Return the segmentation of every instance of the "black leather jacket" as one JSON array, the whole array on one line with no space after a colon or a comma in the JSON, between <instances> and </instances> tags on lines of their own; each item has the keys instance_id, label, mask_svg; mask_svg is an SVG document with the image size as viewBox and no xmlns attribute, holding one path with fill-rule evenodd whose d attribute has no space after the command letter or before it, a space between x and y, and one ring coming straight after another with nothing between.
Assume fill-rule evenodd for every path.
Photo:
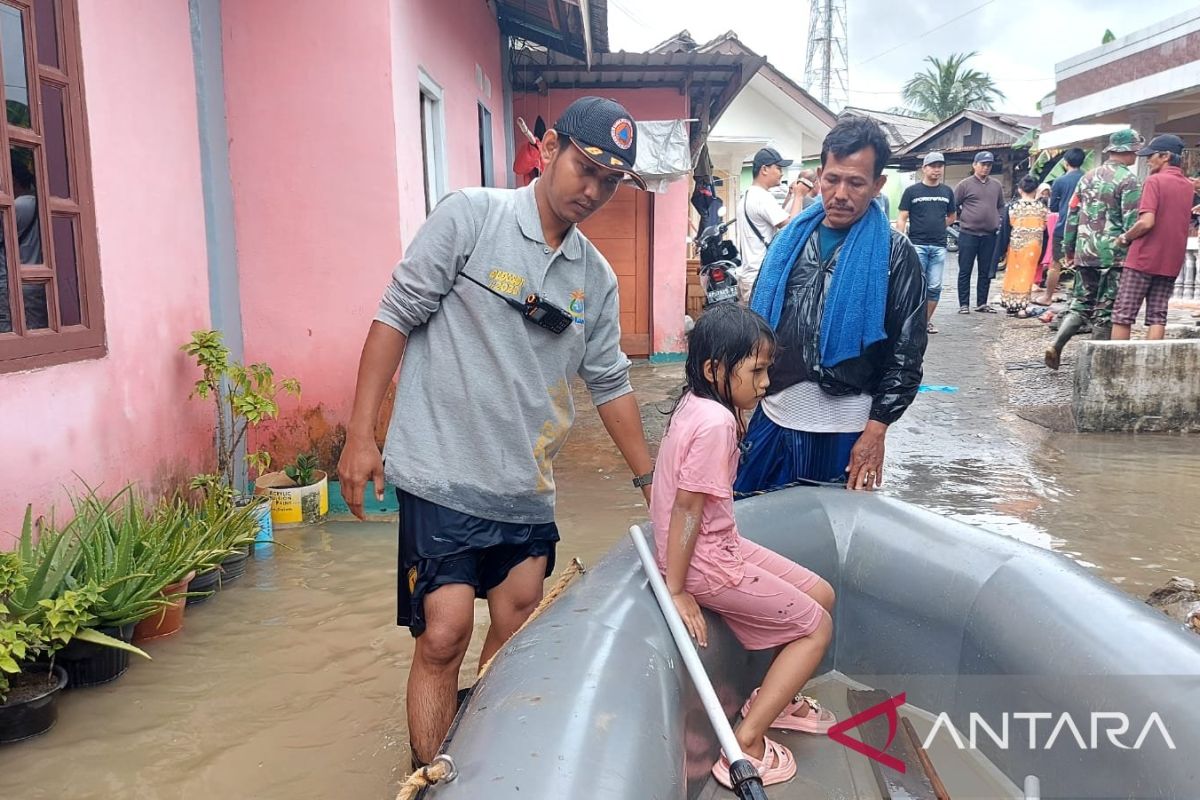
<instances>
[{"instance_id":1,"label":"black leather jacket","mask_svg":"<svg viewBox=\"0 0 1200 800\"><path fill-rule=\"evenodd\" d=\"M858 357L844 361L829 369L820 366L820 331L825 299L840 250L836 250L825 265L821 265L818 235L811 236L789 274L784 304L776 331L780 347L770 372L768 396L803 381L816 381L822 390L835 397L866 392L874 398L869 418L889 425L901 417L916 395L922 376L923 358L927 343L926 294L924 275L916 251L905 236L892 230L889 263L889 281L884 325L887 338L869 347Z\"/></svg>"}]
</instances>

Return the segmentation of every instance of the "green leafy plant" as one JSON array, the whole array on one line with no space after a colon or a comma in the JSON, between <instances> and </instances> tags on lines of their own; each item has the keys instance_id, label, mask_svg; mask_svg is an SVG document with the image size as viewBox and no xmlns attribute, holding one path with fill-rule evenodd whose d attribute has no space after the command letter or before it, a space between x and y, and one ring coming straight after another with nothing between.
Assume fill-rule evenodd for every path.
<instances>
[{"instance_id":1,"label":"green leafy plant","mask_svg":"<svg viewBox=\"0 0 1200 800\"><path fill-rule=\"evenodd\" d=\"M215 401L217 415L216 447L217 451L217 473L227 486L234 487L236 455L249 430L266 420L277 417L279 412L278 401L281 392L299 396L300 384L293 378L276 380L272 369L266 363L256 363L246 366L230 359L230 352L223 342L221 333L213 330L193 331L191 340L180 349L193 358L203 375L194 385L192 396ZM260 474L270 467L270 456L266 451L257 450L247 453L246 464L255 473Z\"/></svg>"},{"instance_id":2,"label":"green leafy plant","mask_svg":"<svg viewBox=\"0 0 1200 800\"><path fill-rule=\"evenodd\" d=\"M315 454L300 454L293 465L284 467L284 473L300 487L308 486L314 483L313 473L319 469L319 463Z\"/></svg>"},{"instance_id":3,"label":"green leafy plant","mask_svg":"<svg viewBox=\"0 0 1200 800\"><path fill-rule=\"evenodd\" d=\"M197 524L208 524L212 529L212 541L218 548L232 552L239 551L255 541L258 534L259 526L257 511L259 506L270 501L264 496L253 496L249 498L239 498L214 475L199 475L191 481L189 488L200 493L201 501L193 508L193 514L199 517Z\"/></svg>"},{"instance_id":4,"label":"green leafy plant","mask_svg":"<svg viewBox=\"0 0 1200 800\"><path fill-rule=\"evenodd\" d=\"M228 528L232 510L219 517L209 518L181 497L163 499L149 508L131 485L109 498L100 497L93 489L73 500L76 515L74 522L80 532L79 557L71 573L73 585L97 584L101 589L95 611L98 624L117 627L146 618L179 598L179 594L164 597L163 590L189 574L216 566L221 560L235 551ZM246 524L243 515L238 514L243 529ZM244 532L235 537L240 545Z\"/></svg>"},{"instance_id":5,"label":"green leafy plant","mask_svg":"<svg viewBox=\"0 0 1200 800\"><path fill-rule=\"evenodd\" d=\"M6 701L13 676L20 674L26 664L40 657L51 656L75 638L132 652L149 658L142 650L93 629L97 621L94 610L100 602L101 588L91 581L76 588L67 588L70 570L80 561L74 522L62 529L43 529L37 543L33 541L32 509L28 506L17 551L0 554L0 705Z\"/></svg>"}]
</instances>

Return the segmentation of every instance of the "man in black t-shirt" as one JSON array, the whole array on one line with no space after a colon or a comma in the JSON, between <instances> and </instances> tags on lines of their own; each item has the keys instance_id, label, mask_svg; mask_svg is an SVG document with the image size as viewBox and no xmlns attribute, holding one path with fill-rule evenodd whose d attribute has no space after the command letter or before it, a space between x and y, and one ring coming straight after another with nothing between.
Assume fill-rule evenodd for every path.
<instances>
[{"instance_id":1,"label":"man in black t-shirt","mask_svg":"<svg viewBox=\"0 0 1200 800\"><path fill-rule=\"evenodd\" d=\"M938 333L931 320L941 294L943 272L947 254L946 243L947 227L955 221L955 200L953 191L942 183L945 162L942 153L931 152L924 159L922 169L922 182L905 188L900 203L896 230L907 233L916 250L924 272L926 284L928 333Z\"/></svg>"}]
</instances>

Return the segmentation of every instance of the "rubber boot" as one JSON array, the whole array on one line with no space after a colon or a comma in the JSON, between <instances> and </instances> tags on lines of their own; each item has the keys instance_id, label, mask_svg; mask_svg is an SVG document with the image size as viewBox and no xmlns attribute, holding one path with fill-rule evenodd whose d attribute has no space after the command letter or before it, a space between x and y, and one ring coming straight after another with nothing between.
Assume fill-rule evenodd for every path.
<instances>
[{"instance_id":1,"label":"rubber boot","mask_svg":"<svg viewBox=\"0 0 1200 800\"><path fill-rule=\"evenodd\" d=\"M1055 341L1045 352L1044 359L1046 366L1053 370L1057 370L1060 365L1061 354L1066 345L1085 323L1084 317L1072 311L1062 323Z\"/></svg>"},{"instance_id":2,"label":"rubber boot","mask_svg":"<svg viewBox=\"0 0 1200 800\"><path fill-rule=\"evenodd\" d=\"M1112 330L1111 322L1097 322L1093 326L1091 338L1096 341L1104 341L1111 340Z\"/></svg>"}]
</instances>

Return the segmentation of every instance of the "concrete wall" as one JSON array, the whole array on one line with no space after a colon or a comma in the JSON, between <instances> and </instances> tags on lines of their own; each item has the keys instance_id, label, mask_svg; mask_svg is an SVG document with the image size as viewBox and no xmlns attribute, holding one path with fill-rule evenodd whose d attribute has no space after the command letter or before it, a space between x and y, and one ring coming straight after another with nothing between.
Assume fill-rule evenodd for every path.
<instances>
[{"instance_id":1,"label":"concrete wall","mask_svg":"<svg viewBox=\"0 0 1200 800\"><path fill-rule=\"evenodd\" d=\"M361 0L341 14L314 0L262 0L224 3L224 60L246 351L248 360L266 360L279 374L299 378L304 392L299 405L292 401L278 424L265 426L260 441L278 458L289 459L299 450L316 449L325 467L332 467L352 403L358 357L365 334L394 264L425 218L418 70L422 70L444 93L446 190L481 184L477 104L482 99L492 112L495 183L505 185L507 172L498 26L488 6L474 0L442 0L436 3L405 0ZM478 86L476 64L491 83L491 98Z\"/></svg>"},{"instance_id":2,"label":"concrete wall","mask_svg":"<svg viewBox=\"0 0 1200 800\"><path fill-rule=\"evenodd\" d=\"M1080 431L1132 431L1157 432L1200 431L1200 339L1156 342L1083 342L1075 369L1073 411L1076 427Z\"/></svg>"},{"instance_id":3,"label":"concrete wall","mask_svg":"<svg viewBox=\"0 0 1200 800\"><path fill-rule=\"evenodd\" d=\"M754 76L746 87L735 97L712 130L712 138L729 140L745 138L765 139L786 158L799 162L804 157L819 153L822 141L829 128L785 93L774 85L760 72Z\"/></svg>"},{"instance_id":4,"label":"concrete wall","mask_svg":"<svg viewBox=\"0 0 1200 800\"><path fill-rule=\"evenodd\" d=\"M651 258L652 322L652 358L673 358L685 351L683 324L686 286L686 258L690 181L684 179L672 183L668 192L655 195L655 212L652 227L653 247ZM687 99L672 89L645 89L641 90L606 90L601 93L623 104L636 120L683 119L688 117ZM524 117L532 131L534 121L540 113L548 127L552 127L559 115L570 103L590 92L551 89L546 95L521 93L514 97L514 117Z\"/></svg>"},{"instance_id":5,"label":"concrete wall","mask_svg":"<svg viewBox=\"0 0 1200 800\"><path fill-rule=\"evenodd\" d=\"M0 417L6 421L6 435L0 467L0 548L10 547L27 502L43 513L52 504L65 507L64 486L79 488L73 473L109 491L133 480L154 491L187 479L210 461L211 416L206 405L187 398L196 376L178 349L192 330L209 325L204 219L197 133L196 98L187 3L163 3L156 0L113 0L103 3L79 3L80 29L108 353L104 358L0 376Z\"/></svg>"}]
</instances>

